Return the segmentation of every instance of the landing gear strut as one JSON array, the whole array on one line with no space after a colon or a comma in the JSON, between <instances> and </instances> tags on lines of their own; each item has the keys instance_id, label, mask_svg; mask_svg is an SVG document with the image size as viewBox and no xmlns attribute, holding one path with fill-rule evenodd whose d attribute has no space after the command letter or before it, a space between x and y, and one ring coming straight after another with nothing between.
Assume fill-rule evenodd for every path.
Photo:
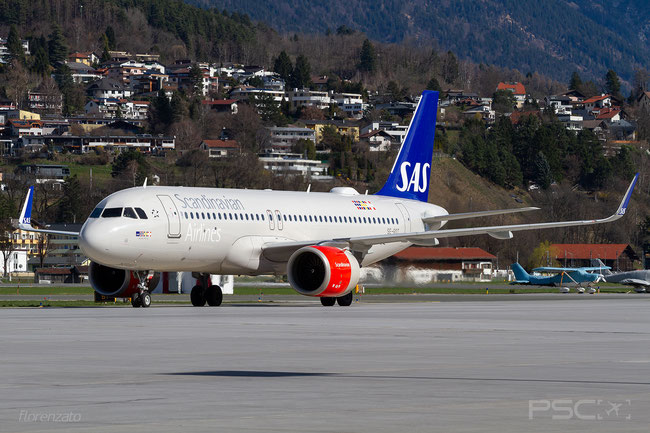
<instances>
[{"instance_id":1,"label":"landing gear strut","mask_svg":"<svg viewBox=\"0 0 650 433\"><path fill-rule=\"evenodd\" d=\"M149 285L151 282L151 278L148 272L136 272L135 274L139 281L138 286L138 292L133 295L131 299L132 306L136 308L139 307L148 308L151 304L151 295L149 291Z\"/></svg>"},{"instance_id":2,"label":"landing gear strut","mask_svg":"<svg viewBox=\"0 0 650 433\"><path fill-rule=\"evenodd\" d=\"M199 283L192 288L190 296L191 302L193 306L204 306L206 303L210 306L220 306L223 299L222 289L217 285L212 285L208 274L200 274L199 278Z\"/></svg>"}]
</instances>

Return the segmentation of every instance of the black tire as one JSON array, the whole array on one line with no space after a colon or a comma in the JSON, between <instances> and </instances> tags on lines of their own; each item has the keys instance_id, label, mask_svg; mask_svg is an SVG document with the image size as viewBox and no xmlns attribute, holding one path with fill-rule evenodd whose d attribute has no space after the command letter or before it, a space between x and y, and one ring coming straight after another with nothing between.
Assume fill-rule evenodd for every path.
<instances>
[{"instance_id":1,"label":"black tire","mask_svg":"<svg viewBox=\"0 0 650 433\"><path fill-rule=\"evenodd\" d=\"M336 298L336 300L339 306L349 306L352 304L353 298L353 293L351 292L343 296Z\"/></svg>"},{"instance_id":2,"label":"black tire","mask_svg":"<svg viewBox=\"0 0 650 433\"><path fill-rule=\"evenodd\" d=\"M217 284L209 287L206 291L205 296L208 306L219 306L222 304L223 296L221 288Z\"/></svg>"},{"instance_id":3,"label":"black tire","mask_svg":"<svg viewBox=\"0 0 650 433\"><path fill-rule=\"evenodd\" d=\"M329 307L333 306L336 302L336 298L332 297L320 297L321 304L324 306Z\"/></svg>"},{"instance_id":4,"label":"black tire","mask_svg":"<svg viewBox=\"0 0 650 433\"><path fill-rule=\"evenodd\" d=\"M206 302L203 289L200 285L196 285L192 288L191 293L191 297L190 295L192 305L197 307L204 306Z\"/></svg>"},{"instance_id":5,"label":"black tire","mask_svg":"<svg viewBox=\"0 0 650 433\"><path fill-rule=\"evenodd\" d=\"M136 293L132 295L131 299L131 303L134 308L136 308L141 307L140 296L138 293Z\"/></svg>"},{"instance_id":6,"label":"black tire","mask_svg":"<svg viewBox=\"0 0 650 433\"><path fill-rule=\"evenodd\" d=\"M147 308L151 306L151 296L149 292L148 291L144 291L139 297L140 301L140 306L144 308Z\"/></svg>"}]
</instances>

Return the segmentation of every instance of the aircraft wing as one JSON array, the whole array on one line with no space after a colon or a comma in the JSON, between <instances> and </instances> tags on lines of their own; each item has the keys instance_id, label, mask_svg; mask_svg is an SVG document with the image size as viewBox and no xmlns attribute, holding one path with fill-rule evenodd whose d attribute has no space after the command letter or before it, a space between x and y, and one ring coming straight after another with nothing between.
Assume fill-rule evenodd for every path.
<instances>
[{"instance_id":1,"label":"aircraft wing","mask_svg":"<svg viewBox=\"0 0 650 433\"><path fill-rule=\"evenodd\" d=\"M559 273L564 272L570 272L578 270L582 268L572 268L552 267L540 267L532 269L532 271L539 272L544 272L548 273L555 272Z\"/></svg>"},{"instance_id":2,"label":"aircraft wing","mask_svg":"<svg viewBox=\"0 0 650 433\"><path fill-rule=\"evenodd\" d=\"M497 210L493 210L474 212L461 213L444 215L428 216L422 216L422 222L429 224L442 221L448 221L465 219L482 217L499 215L540 210L538 207L524 207L522 208L518 208Z\"/></svg>"},{"instance_id":3,"label":"aircraft wing","mask_svg":"<svg viewBox=\"0 0 650 433\"><path fill-rule=\"evenodd\" d=\"M31 232L72 236L78 236L79 232L53 230L41 229L34 228L31 224L31 218L32 204L34 192L34 188L35 187L31 186L28 191L21 213L19 220L18 227L21 230Z\"/></svg>"},{"instance_id":4,"label":"aircraft wing","mask_svg":"<svg viewBox=\"0 0 650 433\"><path fill-rule=\"evenodd\" d=\"M540 267L533 269L533 271L542 272L564 272L581 271L590 272L604 270L608 270L612 267L602 266L604 267L579 267L575 268L559 267Z\"/></svg>"},{"instance_id":5,"label":"aircraft wing","mask_svg":"<svg viewBox=\"0 0 650 433\"><path fill-rule=\"evenodd\" d=\"M625 279L618 282L619 284L630 285L637 287L650 287L650 281L638 279L634 279L630 278L631 279Z\"/></svg>"},{"instance_id":6,"label":"aircraft wing","mask_svg":"<svg viewBox=\"0 0 650 433\"><path fill-rule=\"evenodd\" d=\"M522 224L438 230L433 230L421 232L401 233L351 237L322 240L274 243L267 244L262 247L265 256L269 258L274 255L277 259L304 246L331 244L348 246L351 250L364 253L368 251L373 245L398 242L406 242L418 245L435 245L439 238L470 236L486 234L498 239L509 239L513 237L512 232L599 224L612 222L621 218L626 212L633 190L638 178L639 174L637 173L628 188L616 212L607 218L600 219Z\"/></svg>"}]
</instances>

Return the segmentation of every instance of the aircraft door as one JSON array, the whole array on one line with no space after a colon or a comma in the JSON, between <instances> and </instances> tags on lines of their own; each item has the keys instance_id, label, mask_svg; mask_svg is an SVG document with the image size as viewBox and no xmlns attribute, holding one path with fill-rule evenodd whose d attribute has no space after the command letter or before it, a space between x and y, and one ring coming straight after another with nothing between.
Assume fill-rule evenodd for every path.
<instances>
[{"instance_id":1,"label":"aircraft door","mask_svg":"<svg viewBox=\"0 0 650 433\"><path fill-rule=\"evenodd\" d=\"M181 238L181 231L180 214L175 204L169 195L157 195L158 198L163 206L167 217L168 225L168 229L167 238Z\"/></svg>"},{"instance_id":2,"label":"aircraft door","mask_svg":"<svg viewBox=\"0 0 650 433\"><path fill-rule=\"evenodd\" d=\"M275 215L276 217L278 230L283 230L283 225L282 216L279 210L275 210Z\"/></svg>"},{"instance_id":3,"label":"aircraft door","mask_svg":"<svg viewBox=\"0 0 650 433\"><path fill-rule=\"evenodd\" d=\"M396 205L401 214L404 221L404 233L407 233L411 231L411 220L410 215L408 211L402 203L396 203Z\"/></svg>"},{"instance_id":4,"label":"aircraft door","mask_svg":"<svg viewBox=\"0 0 650 433\"><path fill-rule=\"evenodd\" d=\"M270 230L274 230L275 228L275 226L273 218L273 214L271 210L268 210L266 211Z\"/></svg>"}]
</instances>

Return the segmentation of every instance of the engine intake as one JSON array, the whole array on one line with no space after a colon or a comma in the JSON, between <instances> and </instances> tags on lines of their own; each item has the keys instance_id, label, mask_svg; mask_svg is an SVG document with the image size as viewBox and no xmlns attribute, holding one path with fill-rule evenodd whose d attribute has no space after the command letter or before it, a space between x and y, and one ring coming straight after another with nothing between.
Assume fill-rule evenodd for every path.
<instances>
[{"instance_id":1,"label":"engine intake","mask_svg":"<svg viewBox=\"0 0 650 433\"><path fill-rule=\"evenodd\" d=\"M138 291L138 279L132 271L108 267L92 261L89 268L89 277L92 288L98 293L106 296L119 297L129 297ZM150 291L158 285L160 273L156 273L148 281L147 285Z\"/></svg>"},{"instance_id":2,"label":"engine intake","mask_svg":"<svg viewBox=\"0 0 650 433\"><path fill-rule=\"evenodd\" d=\"M336 297L347 294L357 285L360 275L360 267L356 258L347 250L326 246L306 246L293 253L288 262L287 273L290 284L298 293L309 296Z\"/></svg>"}]
</instances>

